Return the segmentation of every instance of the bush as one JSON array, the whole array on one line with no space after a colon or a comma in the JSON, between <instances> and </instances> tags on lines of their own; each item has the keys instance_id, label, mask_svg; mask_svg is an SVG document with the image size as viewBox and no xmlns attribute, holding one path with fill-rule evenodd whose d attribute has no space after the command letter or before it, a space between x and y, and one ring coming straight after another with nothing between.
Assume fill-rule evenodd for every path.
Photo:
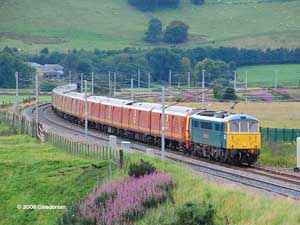
<instances>
[{"instance_id":1,"label":"bush","mask_svg":"<svg viewBox=\"0 0 300 225\"><path fill-rule=\"evenodd\" d=\"M224 78L216 78L213 82L213 86L212 84L213 89L213 93L215 98L221 100L222 100L225 92L225 88L223 87L226 87L230 85L229 80L228 80Z\"/></svg>"},{"instance_id":2,"label":"bush","mask_svg":"<svg viewBox=\"0 0 300 225\"><path fill-rule=\"evenodd\" d=\"M110 199L113 200L114 200L116 196L116 191L112 192L103 192L100 196L96 197L95 202L94 202L96 206L101 206L105 209L107 208L107 204L109 203L107 203Z\"/></svg>"},{"instance_id":3,"label":"bush","mask_svg":"<svg viewBox=\"0 0 300 225\"><path fill-rule=\"evenodd\" d=\"M181 224L188 225L210 225L214 224L215 210L211 204L204 201L202 203L190 202L188 202L179 207L176 212L177 220L175 223L177 225L183 225Z\"/></svg>"},{"instance_id":4,"label":"bush","mask_svg":"<svg viewBox=\"0 0 300 225\"><path fill-rule=\"evenodd\" d=\"M182 102L182 100L180 96L175 96L174 98L175 102Z\"/></svg>"},{"instance_id":5,"label":"bush","mask_svg":"<svg viewBox=\"0 0 300 225\"><path fill-rule=\"evenodd\" d=\"M46 92L52 92L52 90L58 86L58 82L57 80L53 80L45 79L41 82L40 89L41 91Z\"/></svg>"},{"instance_id":6,"label":"bush","mask_svg":"<svg viewBox=\"0 0 300 225\"><path fill-rule=\"evenodd\" d=\"M65 211L61 218L58 218L56 222L57 225L74 225L78 224L87 225L96 225L96 221L92 219L80 218L78 216L74 216L79 213L79 205L78 203L74 203L67 209L69 210Z\"/></svg>"},{"instance_id":7,"label":"bush","mask_svg":"<svg viewBox=\"0 0 300 225\"><path fill-rule=\"evenodd\" d=\"M236 96L234 88L226 88L225 93L224 91L223 99L226 100L233 100L237 99L237 96Z\"/></svg>"},{"instance_id":8,"label":"bush","mask_svg":"<svg viewBox=\"0 0 300 225\"><path fill-rule=\"evenodd\" d=\"M133 224L133 222L143 217L147 209L155 207L159 204L165 202L168 198L172 198L172 190L175 186L175 183L170 174L166 173L152 173L152 174L137 178L131 177L119 180L109 183L97 186L94 189L85 200L75 207L70 208L64 215L62 219L58 220L58 224L74 224L91 225L102 224L109 225L120 224L124 225Z\"/></svg>"},{"instance_id":9,"label":"bush","mask_svg":"<svg viewBox=\"0 0 300 225\"><path fill-rule=\"evenodd\" d=\"M143 176L147 174L150 174L156 171L156 169L151 163L140 160L142 161L138 164L139 163L134 163L129 166L129 173L128 171L129 176L138 177Z\"/></svg>"}]
</instances>

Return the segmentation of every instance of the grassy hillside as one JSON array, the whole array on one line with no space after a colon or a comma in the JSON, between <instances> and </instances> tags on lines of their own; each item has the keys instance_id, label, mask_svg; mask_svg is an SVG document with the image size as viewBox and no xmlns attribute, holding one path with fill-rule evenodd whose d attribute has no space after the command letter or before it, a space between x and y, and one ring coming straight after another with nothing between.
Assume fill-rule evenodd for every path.
<instances>
[{"instance_id":1,"label":"grassy hillside","mask_svg":"<svg viewBox=\"0 0 300 225\"><path fill-rule=\"evenodd\" d=\"M151 16L156 16L163 21L164 26L172 20L177 19L184 21L190 26L190 41L182 46L187 47L193 47L201 45L221 46L219 45L267 48L272 47L300 47L299 17L300 1L244 0L207 0L205 5L201 6L192 5L189 0L184 0L178 9L166 9L153 13L144 13L129 6L126 0L89 0L85 1L75 0L67 0L63 1L55 0L44 1L34 0L25 0L21 1L13 0L0 2L0 48L6 45L15 46L30 51L35 51L47 46L52 49L66 50L72 48L80 48L91 49L95 48L106 49L117 49L129 46L144 46L145 44L142 40L144 31Z\"/></svg>"},{"instance_id":2,"label":"grassy hillside","mask_svg":"<svg viewBox=\"0 0 300 225\"><path fill-rule=\"evenodd\" d=\"M107 178L108 170L104 165L99 169L93 168L92 163L100 163L95 160L91 160L78 157L65 153L58 149L48 144L40 144L34 139L27 136L20 136L14 135L12 136L0 136L0 169L1 173L0 182L0 213L1 215L0 224L55 224L57 217L63 213L63 210L27 210L17 209L17 205L65 205L68 207L73 201L84 198L90 192L97 181L101 182ZM0 124L0 133L8 128Z\"/></svg>"},{"instance_id":3,"label":"grassy hillside","mask_svg":"<svg viewBox=\"0 0 300 225\"><path fill-rule=\"evenodd\" d=\"M267 65L251 66L247 66L238 68L237 72L239 81L241 86L244 87L245 78L247 72L248 76L248 87L274 87L276 74L277 72L277 78L278 86L291 86L300 85L299 81L300 79L300 65L296 64L287 64L283 65Z\"/></svg>"}]
</instances>

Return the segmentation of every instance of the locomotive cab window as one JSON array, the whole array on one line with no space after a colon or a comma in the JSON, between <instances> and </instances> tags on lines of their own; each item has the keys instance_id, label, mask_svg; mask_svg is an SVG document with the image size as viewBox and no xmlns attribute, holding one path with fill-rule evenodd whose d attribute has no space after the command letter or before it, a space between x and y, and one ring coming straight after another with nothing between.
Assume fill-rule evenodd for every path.
<instances>
[{"instance_id":1,"label":"locomotive cab window","mask_svg":"<svg viewBox=\"0 0 300 225\"><path fill-rule=\"evenodd\" d=\"M250 122L249 125L249 132L259 132L258 129L258 123L256 122Z\"/></svg>"},{"instance_id":2,"label":"locomotive cab window","mask_svg":"<svg viewBox=\"0 0 300 225\"><path fill-rule=\"evenodd\" d=\"M241 122L240 125L240 132L248 132L248 123L246 122Z\"/></svg>"},{"instance_id":3,"label":"locomotive cab window","mask_svg":"<svg viewBox=\"0 0 300 225\"><path fill-rule=\"evenodd\" d=\"M231 122L230 125L230 132L239 132L239 123L237 122Z\"/></svg>"}]
</instances>

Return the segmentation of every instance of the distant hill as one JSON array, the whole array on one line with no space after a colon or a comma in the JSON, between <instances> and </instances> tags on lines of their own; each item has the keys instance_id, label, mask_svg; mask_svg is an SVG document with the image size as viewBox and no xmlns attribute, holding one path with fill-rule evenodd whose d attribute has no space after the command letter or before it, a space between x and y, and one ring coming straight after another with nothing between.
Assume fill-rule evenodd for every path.
<instances>
[{"instance_id":1,"label":"distant hill","mask_svg":"<svg viewBox=\"0 0 300 225\"><path fill-rule=\"evenodd\" d=\"M8 45L31 51L37 51L44 47L48 47L52 50L65 50L73 48L98 49L118 49L131 46L144 47L153 47L143 42L143 35L149 20L154 16L162 20L164 28L172 20L181 20L190 26L190 34L189 41L180 47L192 47L208 45L213 46L232 46L252 48L271 48L286 47L291 48L300 47L300 1L244 0L207 0L205 4L198 6L191 4L189 0L182 0L178 9L165 9L150 13L142 12L128 5L127 0L49 0L45 1L37 0L1 0L0 5L0 47Z\"/></svg>"}]
</instances>

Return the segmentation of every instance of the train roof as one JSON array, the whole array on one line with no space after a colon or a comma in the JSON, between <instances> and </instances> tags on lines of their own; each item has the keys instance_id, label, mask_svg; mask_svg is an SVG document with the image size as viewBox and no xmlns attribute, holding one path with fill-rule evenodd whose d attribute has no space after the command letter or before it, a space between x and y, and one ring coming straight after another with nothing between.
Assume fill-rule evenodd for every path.
<instances>
[{"instance_id":1,"label":"train roof","mask_svg":"<svg viewBox=\"0 0 300 225\"><path fill-rule=\"evenodd\" d=\"M63 94L70 92L76 91L77 87L77 85L75 84L70 84L68 85L60 86L53 89L53 91L54 93Z\"/></svg>"},{"instance_id":2,"label":"train roof","mask_svg":"<svg viewBox=\"0 0 300 225\"><path fill-rule=\"evenodd\" d=\"M128 105L133 103L133 101L121 99L111 98L106 98L106 100L101 102L101 104L107 105L118 106Z\"/></svg>"},{"instance_id":3,"label":"train roof","mask_svg":"<svg viewBox=\"0 0 300 225\"><path fill-rule=\"evenodd\" d=\"M224 119L225 118L221 118L213 117L205 116L194 114L196 115L192 115L191 118L194 119L209 121L213 122L217 122L222 123L220 122L225 122Z\"/></svg>"},{"instance_id":4,"label":"train roof","mask_svg":"<svg viewBox=\"0 0 300 225\"><path fill-rule=\"evenodd\" d=\"M258 122L258 118L257 120L256 118L249 115L243 114L234 114L229 116L225 118L224 117L225 121L245 121Z\"/></svg>"},{"instance_id":5,"label":"train roof","mask_svg":"<svg viewBox=\"0 0 300 225\"><path fill-rule=\"evenodd\" d=\"M202 120L204 120L216 122L232 122L247 121L258 122L258 120L256 118L249 115L243 114L229 114L226 112L207 111L200 111L200 112L193 115L192 114L192 118Z\"/></svg>"},{"instance_id":6,"label":"train roof","mask_svg":"<svg viewBox=\"0 0 300 225\"><path fill-rule=\"evenodd\" d=\"M165 113L172 115L185 116L192 114L194 111L195 113L195 109L193 108L181 106L166 106L165 111ZM154 109L153 112L163 113L162 112L162 107L156 109Z\"/></svg>"},{"instance_id":7,"label":"train roof","mask_svg":"<svg viewBox=\"0 0 300 225\"><path fill-rule=\"evenodd\" d=\"M84 93L76 92L67 92L69 93L64 93L64 95L70 97L81 100L84 100L85 94Z\"/></svg>"},{"instance_id":8,"label":"train roof","mask_svg":"<svg viewBox=\"0 0 300 225\"><path fill-rule=\"evenodd\" d=\"M102 103L104 101L109 101L107 100L108 98L109 97L101 96L90 96L89 98L88 96L88 101L91 102L98 103Z\"/></svg>"},{"instance_id":9,"label":"train roof","mask_svg":"<svg viewBox=\"0 0 300 225\"><path fill-rule=\"evenodd\" d=\"M124 108L128 108L140 110L146 111L150 111L157 108L161 108L161 104L156 103L140 102L134 102L133 104L129 105L125 105Z\"/></svg>"}]
</instances>

